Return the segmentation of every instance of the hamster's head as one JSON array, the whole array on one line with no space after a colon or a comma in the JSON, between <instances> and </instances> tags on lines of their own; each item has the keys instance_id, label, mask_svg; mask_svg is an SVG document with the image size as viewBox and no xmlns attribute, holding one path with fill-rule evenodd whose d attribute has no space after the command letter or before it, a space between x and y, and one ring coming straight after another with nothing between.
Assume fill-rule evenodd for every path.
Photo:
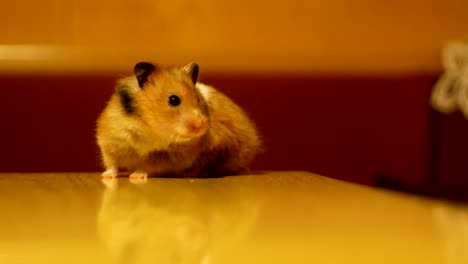
<instances>
[{"instance_id":1,"label":"hamster's head","mask_svg":"<svg viewBox=\"0 0 468 264\"><path fill-rule=\"evenodd\" d=\"M118 89L123 107L127 115L132 115L141 122L143 126L151 130L151 134L156 136L161 139L167 139L167 143L183 143L194 139L199 138L205 134L208 128L208 109L205 101L201 94L195 86L198 78L199 67L195 62L182 67L165 67L146 62L140 62L135 65L134 70L134 78L130 78L134 85L124 85Z\"/></svg>"}]
</instances>

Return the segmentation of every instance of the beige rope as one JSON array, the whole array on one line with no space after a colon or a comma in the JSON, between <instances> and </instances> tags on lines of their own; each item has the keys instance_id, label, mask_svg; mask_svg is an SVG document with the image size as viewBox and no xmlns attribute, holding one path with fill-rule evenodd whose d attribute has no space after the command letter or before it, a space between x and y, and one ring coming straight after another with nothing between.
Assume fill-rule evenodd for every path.
<instances>
[{"instance_id":1,"label":"beige rope","mask_svg":"<svg viewBox=\"0 0 468 264\"><path fill-rule=\"evenodd\" d=\"M467 39L451 42L446 45L443 51L442 60L445 70L433 88L433 91L431 97L431 104L433 108L440 112L447 114L460 110L468 120L468 37Z\"/></svg>"}]
</instances>

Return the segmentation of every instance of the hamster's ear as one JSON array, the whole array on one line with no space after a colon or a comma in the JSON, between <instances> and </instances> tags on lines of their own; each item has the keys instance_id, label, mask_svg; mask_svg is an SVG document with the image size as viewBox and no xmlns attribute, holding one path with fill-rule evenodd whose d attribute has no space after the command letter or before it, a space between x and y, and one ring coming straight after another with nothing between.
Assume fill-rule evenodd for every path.
<instances>
[{"instance_id":1,"label":"hamster's ear","mask_svg":"<svg viewBox=\"0 0 468 264\"><path fill-rule=\"evenodd\" d=\"M134 67L134 73L138 81L138 84L140 88L143 88L143 86L146 82L150 74L154 71L156 67L152 64L148 62L138 62Z\"/></svg>"},{"instance_id":2,"label":"hamster's ear","mask_svg":"<svg viewBox=\"0 0 468 264\"><path fill-rule=\"evenodd\" d=\"M182 70L189 74L194 85L195 84L196 84L198 78L199 70L199 65L193 62L183 67L182 66Z\"/></svg>"}]
</instances>

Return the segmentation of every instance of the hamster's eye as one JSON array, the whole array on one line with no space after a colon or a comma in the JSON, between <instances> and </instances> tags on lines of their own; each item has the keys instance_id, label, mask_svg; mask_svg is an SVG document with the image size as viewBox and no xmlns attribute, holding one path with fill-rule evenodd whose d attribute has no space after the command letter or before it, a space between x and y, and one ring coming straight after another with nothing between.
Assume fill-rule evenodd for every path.
<instances>
[{"instance_id":1,"label":"hamster's eye","mask_svg":"<svg viewBox=\"0 0 468 264\"><path fill-rule=\"evenodd\" d=\"M176 107L176 106L180 105L181 101L179 97L175 95L171 95L169 98L168 102L170 106Z\"/></svg>"}]
</instances>

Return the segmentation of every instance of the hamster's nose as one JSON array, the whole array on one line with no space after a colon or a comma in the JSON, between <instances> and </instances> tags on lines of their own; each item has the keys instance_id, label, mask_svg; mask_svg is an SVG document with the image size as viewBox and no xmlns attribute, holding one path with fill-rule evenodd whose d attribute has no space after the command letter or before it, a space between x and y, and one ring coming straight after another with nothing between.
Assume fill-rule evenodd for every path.
<instances>
[{"instance_id":1,"label":"hamster's nose","mask_svg":"<svg viewBox=\"0 0 468 264\"><path fill-rule=\"evenodd\" d=\"M194 119L189 121L188 124L188 126L189 130L193 133L198 133L203 128L205 121L201 118L194 118Z\"/></svg>"}]
</instances>

